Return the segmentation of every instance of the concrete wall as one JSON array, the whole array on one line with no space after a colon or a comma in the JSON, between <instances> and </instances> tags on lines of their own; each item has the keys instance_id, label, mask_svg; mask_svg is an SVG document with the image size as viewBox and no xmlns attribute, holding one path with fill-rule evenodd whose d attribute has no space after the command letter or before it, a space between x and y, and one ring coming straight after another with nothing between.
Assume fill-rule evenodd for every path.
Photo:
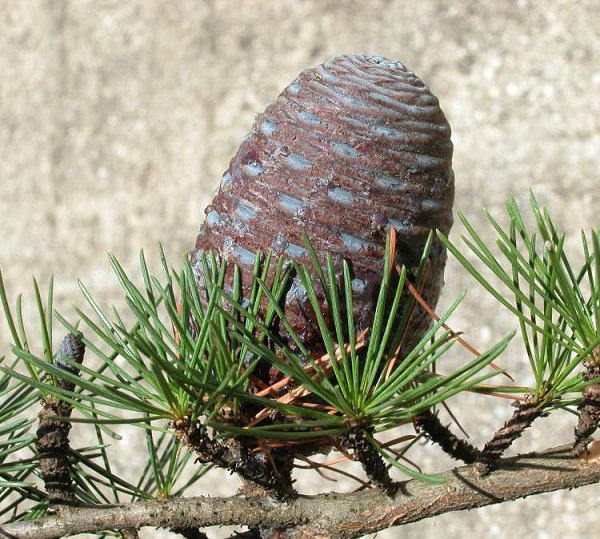
<instances>
[{"instance_id":1,"label":"concrete wall","mask_svg":"<svg viewBox=\"0 0 600 539\"><path fill-rule=\"evenodd\" d=\"M425 80L439 97L454 132L457 208L480 224L482 206L498 213L509 193L525 203L531 186L577 243L578 229L598 225L599 197L597 187L600 158L600 73L598 27L600 7L595 0L513 1L375 0L371 1L277 0L99 0L6 0L0 4L0 264L12 292L28 289L32 273L42 281L55 274L57 308L69 313L74 302L82 304L75 281L80 277L105 304L121 302L105 253L112 250L130 271L135 271L139 249L144 248L155 263L156 241L162 241L172 262L193 245L206 203L251 121L302 69L343 53L370 52L401 60ZM462 537L467 529L473 537L586 537L600 522L591 487L410 525L401 531L403 537ZM447 271L446 303L467 286L473 289L455 324L481 349L513 328L513 323L451 262ZM472 418L468 408L481 405L477 401L457 410L476 442L483 441L511 412L508 406L488 405L491 416ZM567 416L559 429L541 423L523 440L522 451L569 440L573 420ZM8 340L4 327L0 328L0 342ZM522 370L518 363L508 368L519 374Z\"/></svg>"}]
</instances>

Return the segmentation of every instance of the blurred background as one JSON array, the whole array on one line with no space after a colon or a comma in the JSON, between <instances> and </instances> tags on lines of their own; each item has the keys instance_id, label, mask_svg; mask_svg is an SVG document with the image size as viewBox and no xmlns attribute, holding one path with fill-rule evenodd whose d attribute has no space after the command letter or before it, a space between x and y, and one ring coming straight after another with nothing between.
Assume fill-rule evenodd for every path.
<instances>
[{"instance_id":1,"label":"blurred background","mask_svg":"<svg viewBox=\"0 0 600 539\"><path fill-rule=\"evenodd\" d=\"M600 5L596 0L512 1L290 0L96 0L3 0L0 5L0 264L11 295L30 290L32 274L43 283L54 274L56 308L68 315L82 301L76 282L80 278L104 305L124 305L105 253L113 252L128 270L135 273L141 248L154 264L159 240L173 266L193 246L203 211L236 149L255 118L300 71L340 54L373 53L400 60L424 80L438 97L453 129L456 208L482 228L484 207L502 220L504 200L512 193L525 209L531 187L569 237L568 246L577 249L580 229L598 225L600 145ZM428 538L489 537L567 538L588 537L600 524L596 486L556 493L465 513L455 513L382 533L378 537ZM482 350L513 329L515 323L450 259L441 309L467 287L470 291L453 324ZM513 412L509 405L473 398L456 404L455 411L475 443L483 443ZM559 412L559 419L537 422L514 450L528 451L570 441L574 419ZM445 468L448 460L411 453L428 472ZM516 348L504 364L517 378L522 371L523 354ZM125 468L131 472L136 440L126 438L121 444ZM209 475L202 489L209 494L228 493L218 475ZM303 481L311 491L330 490L337 485L318 483L316 474ZM8 349L6 328L0 323L0 354ZM143 537L167 537L166 532L146 532ZM455 226L452 237L457 240L461 227ZM35 320L32 304L26 315Z\"/></svg>"}]
</instances>

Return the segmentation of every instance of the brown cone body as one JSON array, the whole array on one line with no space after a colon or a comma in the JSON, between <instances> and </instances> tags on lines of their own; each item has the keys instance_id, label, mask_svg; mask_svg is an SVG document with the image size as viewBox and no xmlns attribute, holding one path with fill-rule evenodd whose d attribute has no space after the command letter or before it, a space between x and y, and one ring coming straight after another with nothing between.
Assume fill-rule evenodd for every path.
<instances>
[{"instance_id":1,"label":"brown cone body","mask_svg":"<svg viewBox=\"0 0 600 539\"><path fill-rule=\"evenodd\" d=\"M429 232L436 227L447 234L451 226L454 189L450 127L435 97L423 82L400 63L375 56L342 56L301 73L257 119L250 134L246 137L222 178L219 190L206 210L206 219L199 232L193 257L203 250L212 250L241 268L244 286L250 283L257 251L272 253L310 263L301 235L305 231L320 257L329 251L338 263L344 258L350 262L353 274L354 312L357 329L370 326L381 277L386 234L391 226L397 230L396 258L410 269L417 265ZM308 347L320 348L310 305L301 285L295 280L285 298L285 314ZM423 296L433 308L436 303L442 286L446 254L441 244L436 241L431 251L429 272ZM415 343L429 323L426 313L419 311L411 322L410 341Z\"/></svg>"}]
</instances>

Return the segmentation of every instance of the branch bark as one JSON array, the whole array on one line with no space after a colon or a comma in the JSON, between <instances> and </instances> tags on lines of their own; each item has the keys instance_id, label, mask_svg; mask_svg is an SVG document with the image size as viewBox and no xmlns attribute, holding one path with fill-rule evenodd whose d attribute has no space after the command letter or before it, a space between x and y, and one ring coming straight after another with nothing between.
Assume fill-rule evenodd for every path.
<instances>
[{"instance_id":1,"label":"branch bark","mask_svg":"<svg viewBox=\"0 0 600 539\"><path fill-rule=\"evenodd\" d=\"M244 497L171 499L135 503L109 507L65 507L59 515L32 521L12 523L0 528L0 533L12 539L51 539L77 533L148 526L178 528L201 527L219 525L245 525L251 527L276 527L281 530L280 539L310 539L348 539L357 538L369 533L446 513L500 503L550 491L574 488L585 485L600 482L600 465L597 460L587 460L573 457L570 445L550 449L544 452L499 460L498 468L487 477L480 477L473 466L463 466L440 474L447 481L439 486L412 480L400 483L398 493L392 498L375 489L360 493L344 494L333 493L301 498L285 503L274 503L264 499L249 499Z\"/></svg>"}]
</instances>

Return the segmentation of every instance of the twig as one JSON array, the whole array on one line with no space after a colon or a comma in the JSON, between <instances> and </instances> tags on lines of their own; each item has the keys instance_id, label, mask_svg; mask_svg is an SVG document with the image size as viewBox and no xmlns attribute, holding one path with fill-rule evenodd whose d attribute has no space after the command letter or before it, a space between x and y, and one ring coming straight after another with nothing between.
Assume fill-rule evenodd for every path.
<instances>
[{"instance_id":1,"label":"twig","mask_svg":"<svg viewBox=\"0 0 600 539\"><path fill-rule=\"evenodd\" d=\"M350 445L353 449L355 459L360 462L371 483L390 496L391 496L397 491L398 485L392 480L388 469L382 457L369 440L363 430L358 430L349 433L348 437Z\"/></svg>"},{"instance_id":2,"label":"twig","mask_svg":"<svg viewBox=\"0 0 600 539\"><path fill-rule=\"evenodd\" d=\"M438 444L445 452L453 458L468 464L475 462L480 456L479 450L465 440L461 439L451 432L449 428L441 423L438 416L428 410L419 415L415 420L415 426L419 429L424 431L433 442Z\"/></svg>"},{"instance_id":3,"label":"twig","mask_svg":"<svg viewBox=\"0 0 600 539\"><path fill-rule=\"evenodd\" d=\"M237 473L243 480L248 481L266 490L268 494L280 500L285 500L295 496L291 477L293 457L290 449L286 447L272 449L267 454L254 452L238 440L228 443L213 439L208 434L205 427L201 425L190 425L183 421L171 426L176 430L178 436L197 456L197 461L203 463L211 463L221 468Z\"/></svg>"},{"instance_id":4,"label":"twig","mask_svg":"<svg viewBox=\"0 0 600 539\"><path fill-rule=\"evenodd\" d=\"M575 429L575 441L573 447L573 453L578 456L585 451L590 440L597 427L600 419L600 383L593 383L585 388L582 393L582 401L578 408L579 414L579 418L578 423ZM585 379L590 381L600 377L600 364L594 363L587 366L586 372L583 375Z\"/></svg>"},{"instance_id":5,"label":"twig","mask_svg":"<svg viewBox=\"0 0 600 539\"><path fill-rule=\"evenodd\" d=\"M477 459L477 469L479 474L486 475L497 466L500 458L506 449L529 428L536 419L544 415L544 410L537 404L533 402L522 402L516 401L512 404L516 409L512 416L494 435L490 441L486 443L483 449Z\"/></svg>"},{"instance_id":6,"label":"twig","mask_svg":"<svg viewBox=\"0 0 600 539\"><path fill-rule=\"evenodd\" d=\"M68 456L70 447L69 436L71 425L68 420L72 411L72 406L68 403L53 397L46 397L43 402L43 408L38 415L39 421L36 444L41 474L48 497L52 504L71 505L77 503L72 483L70 465ZM79 335L67 334L64 338L54 359L54 364L66 372L77 375L79 371L78 365L82 362L85 350L85 346L81 340ZM58 379L58 383L61 388L72 391L75 384L66 380Z\"/></svg>"},{"instance_id":7,"label":"twig","mask_svg":"<svg viewBox=\"0 0 600 539\"><path fill-rule=\"evenodd\" d=\"M282 539L294 533L296 539L327 537L334 539L353 539L369 533L454 511L470 509L517 499L532 495L596 483L600 481L600 465L573 457L570 445L547 450L542 453L499 460L496 471L485 477L480 477L472 465L457 468L440 475L447 481L439 486L413 480L402 483L398 493L393 499L377 489L351 494L328 494L311 497L301 497L286 503L275 504L267 499L257 500L240 497L173 499L140 502L112 507L86 507L72 508L63 514L32 521L24 521L5 525L0 531L4 535L18 539L52 539L71 534L141 526L200 527L219 525L243 525L253 528L272 526L288 529Z\"/></svg>"}]
</instances>

